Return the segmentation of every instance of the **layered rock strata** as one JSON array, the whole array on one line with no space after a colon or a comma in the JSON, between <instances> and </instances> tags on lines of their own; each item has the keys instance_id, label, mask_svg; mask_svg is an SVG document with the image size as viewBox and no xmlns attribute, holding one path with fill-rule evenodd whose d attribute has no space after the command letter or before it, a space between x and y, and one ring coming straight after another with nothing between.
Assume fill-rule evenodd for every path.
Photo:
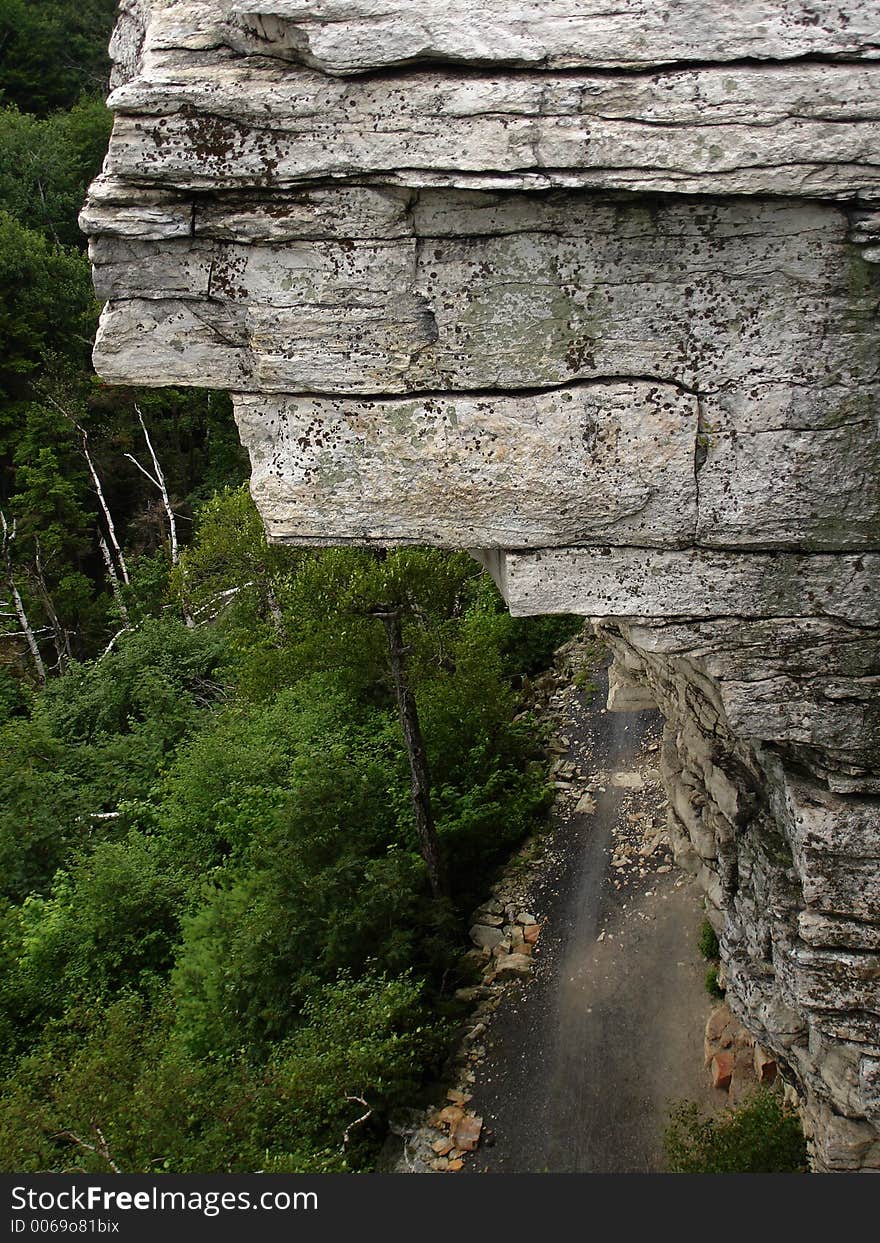
<instances>
[{"instance_id":1,"label":"layered rock strata","mask_svg":"<svg viewBox=\"0 0 880 1243\"><path fill-rule=\"evenodd\" d=\"M114 138L83 215L104 310L96 352L97 369L110 382L227 387L253 464L252 488L272 540L294 544L430 544L477 549L516 613L575 612L594 618L616 654L613 697L621 708L655 700L667 718L663 762L678 860L701 878L720 937L730 1005L798 1093L819 1169L880 1169L880 590L880 323L880 14L874 1L577 0L570 2L347 0L125 0L114 42Z\"/></svg>"}]
</instances>

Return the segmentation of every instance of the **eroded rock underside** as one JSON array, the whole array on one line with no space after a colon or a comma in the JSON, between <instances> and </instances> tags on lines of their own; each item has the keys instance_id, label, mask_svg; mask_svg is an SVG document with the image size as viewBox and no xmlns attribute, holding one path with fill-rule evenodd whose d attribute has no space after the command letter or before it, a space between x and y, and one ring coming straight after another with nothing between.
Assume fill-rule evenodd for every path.
<instances>
[{"instance_id":1,"label":"eroded rock underside","mask_svg":"<svg viewBox=\"0 0 880 1243\"><path fill-rule=\"evenodd\" d=\"M678 861L700 876L721 941L729 1003L797 1089L818 1169L880 1169L880 591L880 321L880 10L874 0L532 0L241 0L126 0L114 42L116 123L107 162L83 213L104 308L95 364L110 382L229 388L253 466L253 492L272 540L302 545L423 543L479 550L515 613L575 612L594 619L615 653L613 701L621 709L652 697L666 716L663 768Z\"/></svg>"}]
</instances>

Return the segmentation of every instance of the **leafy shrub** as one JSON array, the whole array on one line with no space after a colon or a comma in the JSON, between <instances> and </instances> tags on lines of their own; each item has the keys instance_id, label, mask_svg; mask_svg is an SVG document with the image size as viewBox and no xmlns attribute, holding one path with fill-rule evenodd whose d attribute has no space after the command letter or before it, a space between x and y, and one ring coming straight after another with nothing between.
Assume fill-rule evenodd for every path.
<instances>
[{"instance_id":1,"label":"leafy shrub","mask_svg":"<svg viewBox=\"0 0 880 1243\"><path fill-rule=\"evenodd\" d=\"M412 1102L426 1071L445 1051L449 1032L430 1015L424 1004L422 986L408 974L390 978L369 973L356 981L344 974L311 997L304 1010L305 1025L295 1037L277 1046L268 1071L275 1084L274 1121L271 1132L279 1143L299 1149L307 1139L311 1147L328 1154L339 1147L346 1128L365 1112L357 1098L362 1098L372 1112L371 1127L352 1135L349 1155L357 1165L370 1153L371 1141L384 1135L382 1123L390 1110Z\"/></svg>"},{"instance_id":2,"label":"leafy shrub","mask_svg":"<svg viewBox=\"0 0 880 1243\"><path fill-rule=\"evenodd\" d=\"M719 940L712 925L707 918L702 923L699 936L698 946L700 954L708 961L717 962L720 955Z\"/></svg>"},{"instance_id":3,"label":"leafy shrub","mask_svg":"<svg viewBox=\"0 0 880 1243\"><path fill-rule=\"evenodd\" d=\"M124 1172L322 1172L365 1167L381 1141L386 1111L413 1098L426 1066L431 1066L445 1046L446 1031L428 1015L419 982L407 975L392 978L369 974L356 981L344 975L311 996L297 1037L277 1045L267 1063L236 1057L206 1063L193 1057L175 1036L173 1007L165 994L153 1001L125 993L108 1005L79 1006L48 1027L39 1046L21 1062L0 1090L0 1170L22 1172L109 1172L110 1160ZM351 1125L368 1110L371 1117L357 1128Z\"/></svg>"},{"instance_id":4,"label":"leafy shrub","mask_svg":"<svg viewBox=\"0 0 880 1243\"><path fill-rule=\"evenodd\" d=\"M35 701L30 719L14 718L0 726L0 893L23 900L30 893L45 894L57 869L66 865L71 854L88 853L109 836L122 836L130 825L119 804L147 795L165 758L201 723L222 692L215 671L221 649L218 637L210 631L192 631L173 619L149 619L102 661L73 664L67 674L52 681Z\"/></svg>"},{"instance_id":5,"label":"leafy shrub","mask_svg":"<svg viewBox=\"0 0 880 1243\"><path fill-rule=\"evenodd\" d=\"M29 893L46 891L56 869L62 865L72 847L86 839L88 799L75 777L65 770L68 757L64 747L44 722L16 719L0 727L0 893L22 901Z\"/></svg>"},{"instance_id":6,"label":"leafy shrub","mask_svg":"<svg viewBox=\"0 0 880 1243\"><path fill-rule=\"evenodd\" d=\"M81 857L69 873L57 873L49 898L30 896L21 907L22 937L17 970L22 989L32 998L33 1009L59 1014L72 1000L102 998L122 989L149 989L154 979L163 977L171 967L174 947L180 935L180 915L186 901L186 884L168 865L162 843L133 832L120 842L102 842L94 851Z\"/></svg>"},{"instance_id":7,"label":"leafy shrub","mask_svg":"<svg viewBox=\"0 0 880 1243\"><path fill-rule=\"evenodd\" d=\"M530 676L542 671L550 665L556 649L580 632L585 625L583 617L570 615L549 615L527 618L517 618L507 617L508 633L505 645L509 672Z\"/></svg>"},{"instance_id":8,"label":"leafy shrub","mask_svg":"<svg viewBox=\"0 0 880 1243\"><path fill-rule=\"evenodd\" d=\"M711 964L707 970L704 979L704 986L707 992L712 998L720 1000L724 998L726 991L719 983L719 969L717 964Z\"/></svg>"},{"instance_id":9,"label":"leafy shrub","mask_svg":"<svg viewBox=\"0 0 880 1243\"><path fill-rule=\"evenodd\" d=\"M448 1044L444 1016L460 970L462 917L482 893L488 872L532 829L547 801L546 768L530 721L515 721L514 652L527 630L514 634L497 592L467 556L408 549L382 559L358 550L289 554L269 548L247 491L228 488L201 509L194 543L170 575L162 556L132 558L137 580L126 593L133 626L101 660L75 663L0 727L0 862L7 862L8 903L0 907L0 1028L7 1082L0 1090L0 1126L9 1129L4 1153L22 1169L106 1171L110 1157L124 1170L319 1170L368 1167L388 1109L412 1097ZM452 885L452 900L432 901L413 819L409 769L395 701L383 624L369 611L384 600L401 608L409 678L419 709L433 776L432 802ZM190 630L163 608L171 594L185 595L200 624ZM370 1114L342 1152L342 1136L365 1108L348 1097L368 1100Z\"/></svg>"},{"instance_id":10,"label":"leafy shrub","mask_svg":"<svg viewBox=\"0 0 880 1243\"><path fill-rule=\"evenodd\" d=\"M664 1140L668 1166L672 1173L798 1173L807 1171L806 1143L797 1115L784 1105L781 1094L763 1087L757 1091L740 1107L709 1119L702 1116L698 1105L688 1101L680 1103L673 1109Z\"/></svg>"}]
</instances>

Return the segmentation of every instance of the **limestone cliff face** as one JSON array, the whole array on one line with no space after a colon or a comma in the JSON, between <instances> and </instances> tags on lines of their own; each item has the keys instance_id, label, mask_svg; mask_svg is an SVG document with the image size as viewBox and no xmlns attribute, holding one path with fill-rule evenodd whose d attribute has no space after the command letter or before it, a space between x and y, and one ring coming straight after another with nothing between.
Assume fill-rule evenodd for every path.
<instances>
[{"instance_id":1,"label":"limestone cliff face","mask_svg":"<svg viewBox=\"0 0 880 1243\"><path fill-rule=\"evenodd\" d=\"M253 465L253 491L272 539L293 544L428 543L479 550L516 613L576 612L595 619L614 650L617 704L644 686L667 717L664 769L678 859L701 878L721 938L730 1002L797 1089L821 1169L880 1168L880 434L880 13L874 0L566 0L313 0L125 0L114 44L116 121L109 156L83 215L104 308L95 364L108 381L228 387Z\"/></svg>"}]
</instances>

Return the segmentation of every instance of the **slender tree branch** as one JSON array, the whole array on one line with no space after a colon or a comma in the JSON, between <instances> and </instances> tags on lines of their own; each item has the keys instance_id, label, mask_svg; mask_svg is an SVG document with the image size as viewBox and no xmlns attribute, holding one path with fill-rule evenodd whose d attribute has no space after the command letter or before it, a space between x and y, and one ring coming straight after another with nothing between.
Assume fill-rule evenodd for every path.
<instances>
[{"instance_id":1,"label":"slender tree branch","mask_svg":"<svg viewBox=\"0 0 880 1243\"><path fill-rule=\"evenodd\" d=\"M179 548L177 534L176 520L167 489L166 480L152 442L140 407L136 405L135 408L149 453L151 457L156 476L154 482L159 489L162 497L164 507L168 516L171 544L172 564L176 566L179 560ZM149 476L148 472L143 472Z\"/></svg>"},{"instance_id":2,"label":"slender tree branch","mask_svg":"<svg viewBox=\"0 0 880 1243\"><path fill-rule=\"evenodd\" d=\"M118 573L107 543L99 528L98 533L98 543L105 565L113 594L119 608L120 614L127 626L129 620L129 615L122 594Z\"/></svg>"},{"instance_id":3,"label":"slender tree branch","mask_svg":"<svg viewBox=\"0 0 880 1243\"><path fill-rule=\"evenodd\" d=\"M87 432L77 419L58 402L53 395L44 389L40 389L41 395L47 399L64 418L70 421L81 437L82 449L104 518L107 528L110 544L116 557L123 582L129 586L130 580L127 565L117 537L112 515L104 493L100 477L91 455Z\"/></svg>"},{"instance_id":4,"label":"slender tree branch","mask_svg":"<svg viewBox=\"0 0 880 1243\"><path fill-rule=\"evenodd\" d=\"M223 609L242 591L255 585L253 582L247 582L238 586L224 590L211 597L208 601L191 611L191 618L199 625L215 620ZM206 614L204 620L200 620Z\"/></svg>"},{"instance_id":5,"label":"slender tree branch","mask_svg":"<svg viewBox=\"0 0 880 1243\"><path fill-rule=\"evenodd\" d=\"M100 660L106 657L113 649L118 641L126 634L132 632L137 628L136 626L126 625L116 632L101 654L97 659Z\"/></svg>"},{"instance_id":6,"label":"slender tree branch","mask_svg":"<svg viewBox=\"0 0 880 1243\"><path fill-rule=\"evenodd\" d=\"M358 1096L346 1095L345 1099L350 1102L361 1104L365 1108L366 1112L361 1116L349 1124L345 1129L342 1142L342 1150L345 1151L350 1141L351 1133L354 1129L367 1121L373 1116L374 1110L362 1096Z\"/></svg>"},{"instance_id":7,"label":"slender tree branch","mask_svg":"<svg viewBox=\"0 0 880 1243\"><path fill-rule=\"evenodd\" d=\"M122 1171L111 1155L104 1135L100 1127L92 1125L98 1142L94 1144L81 1138L69 1130L60 1131L53 1135L53 1139L63 1138L68 1140L83 1150L91 1152L104 1160L114 1173L121 1175Z\"/></svg>"},{"instance_id":8,"label":"slender tree branch","mask_svg":"<svg viewBox=\"0 0 880 1243\"><path fill-rule=\"evenodd\" d=\"M60 672L63 668L65 659L72 660L73 656L71 651L68 632L62 624L54 606L43 569L40 543L39 538L35 535L35 562L34 566L38 590L42 598L53 632L57 659L56 667Z\"/></svg>"},{"instance_id":9,"label":"slender tree branch","mask_svg":"<svg viewBox=\"0 0 880 1243\"><path fill-rule=\"evenodd\" d=\"M180 561L180 554L176 518L171 502L164 473L154 447L142 412L139 406L135 404L135 409L152 462L155 475L151 475L131 454L124 455L157 487L160 492L168 523L171 548L171 564L176 567ZM190 629L195 625L186 600L185 583L183 576L183 567L181 567L181 608L185 623Z\"/></svg>"},{"instance_id":10,"label":"slender tree branch","mask_svg":"<svg viewBox=\"0 0 880 1243\"><path fill-rule=\"evenodd\" d=\"M161 490L161 485L157 479L130 453L125 453L123 456L131 462L156 488Z\"/></svg>"},{"instance_id":11,"label":"slender tree branch","mask_svg":"<svg viewBox=\"0 0 880 1243\"><path fill-rule=\"evenodd\" d=\"M39 684L44 686L47 679L46 669L36 640L35 633L30 624L21 595L16 585L10 547L16 536L16 525L14 519L11 529L8 523L4 512L0 509L0 523L2 523L2 552L7 581L21 632L29 648L34 664Z\"/></svg>"}]
</instances>

